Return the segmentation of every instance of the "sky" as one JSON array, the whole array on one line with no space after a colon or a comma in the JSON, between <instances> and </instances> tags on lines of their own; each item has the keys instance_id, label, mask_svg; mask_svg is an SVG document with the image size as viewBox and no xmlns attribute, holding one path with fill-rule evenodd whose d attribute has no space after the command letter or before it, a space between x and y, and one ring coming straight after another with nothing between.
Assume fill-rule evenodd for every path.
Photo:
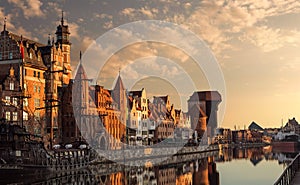
<instances>
[{"instance_id":1,"label":"sky","mask_svg":"<svg viewBox=\"0 0 300 185\"><path fill-rule=\"evenodd\" d=\"M219 126L230 128L248 126L253 121L264 127L279 127L293 117L300 121L300 51L300 2L296 0L204 0L200 1L190 0L90 0L83 1L75 0L50 1L41 0L0 0L0 20L7 16L7 29L12 32L37 41L46 44L48 39L48 34L54 35L63 10L66 23L70 27L72 47L71 58L74 71L79 61L79 51L86 53L91 49L90 45L98 45L101 50L94 50L98 53L105 52L109 57L101 69L95 68L99 72L97 82L109 89L118 75L119 71L129 89L134 90L145 87L149 98L155 95L162 95L169 94L176 108L186 109L186 99L191 96L194 90L219 90L210 86L210 75L215 73L223 77L225 88L220 90L222 97L220 121ZM146 20L155 20L167 22L180 26L180 28L157 30L157 25L149 24L146 28L147 36L151 37L159 35L159 39L165 37L172 38L175 43L189 43L189 37L183 35L181 29L185 29L199 37L200 48L193 45L186 50L166 42L146 42L138 40L111 53L117 43L126 43L130 38L135 36L132 31L120 28L123 24L131 25L136 21ZM202 60L214 62L219 66L220 71L214 70L209 73L197 65L197 61L191 56L204 51ZM113 31L115 40L107 40L99 46L102 36ZM94 62L104 63L95 58L88 67L93 68ZM185 82L194 82L193 86Z\"/></svg>"}]
</instances>

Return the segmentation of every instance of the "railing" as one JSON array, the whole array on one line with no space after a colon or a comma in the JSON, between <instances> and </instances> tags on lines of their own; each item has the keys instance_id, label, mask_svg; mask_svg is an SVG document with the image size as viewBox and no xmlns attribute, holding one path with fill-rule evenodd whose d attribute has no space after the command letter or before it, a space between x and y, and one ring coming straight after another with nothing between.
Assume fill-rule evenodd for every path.
<instances>
[{"instance_id":1,"label":"railing","mask_svg":"<svg viewBox=\"0 0 300 185\"><path fill-rule=\"evenodd\" d=\"M297 171L299 170L300 166L300 152L287 167L279 178L274 184L275 185L289 185L292 181Z\"/></svg>"}]
</instances>

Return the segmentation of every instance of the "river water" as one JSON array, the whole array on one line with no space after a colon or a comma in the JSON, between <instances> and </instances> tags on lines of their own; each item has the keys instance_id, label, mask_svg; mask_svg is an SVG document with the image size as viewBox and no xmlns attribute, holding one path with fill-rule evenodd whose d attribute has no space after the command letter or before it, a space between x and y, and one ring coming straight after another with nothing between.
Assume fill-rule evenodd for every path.
<instances>
[{"instance_id":1,"label":"river water","mask_svg":"<svg viewBox=\"0 0 300 185\"><path fill-rule=\"evenodd\" d=\"M174 164L165 164L161 166L133 167L114 166L110 172L105 165L97 165L90 168L75 172L56 175L46 174L33 174L19 178L10 178L5 182L2 178L1 184L13 183L26 184L94 184L117 185L125 184L130 185L138 184L165 185L181 184L186 185L259 185L273 184L284 170L289 160L296 156L296 154L288 153L274 153L270 147L263 148L241 148L225 149L218 151L213 155L205 158L189 160L185 162Z\"/></svg>"}]
</instances>

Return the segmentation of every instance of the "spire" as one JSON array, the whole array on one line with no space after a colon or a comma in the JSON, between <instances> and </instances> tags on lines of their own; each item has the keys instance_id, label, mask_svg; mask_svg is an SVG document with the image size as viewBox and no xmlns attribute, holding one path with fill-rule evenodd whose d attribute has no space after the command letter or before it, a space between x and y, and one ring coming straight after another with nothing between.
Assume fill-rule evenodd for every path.
<instances>
[{"instance_id":1,"label":"spire","mask_svg":"<svg viewBox=\"0 0 300 185\"><path fill-rule=\"evenodd\" d=\"M64 11L62 10L61 25L63 26L64 24Z\"/></svg>"},{"instance_id":2,"label":"spire","mask_svg":"<svg viewBox=\"0 0 300 185\"><path fill-rule=\"evenodd\" d=\"M79 60L80 64L82 64L82 53L80 49L80 62Z\"/></svg>"},{"instance_id":3,"label":"spire","mask_svg":"<svg viewBox=\"0 0 300 185\"><path fill-rule=\"evenodd\" d=\"M6 31L6 26L7 18L5 16L4 22L4 26L3 31Z\"/></svg>"},{"instance_id":4,"label":"spire","mask_svg":"<svg viewBox=\"0 0 300 185\"><path fill-rule=\"evenodd\" d=\"M52 45L51 44L51 34L48 34L48 46Z\"/></svg>"}]
</instances>

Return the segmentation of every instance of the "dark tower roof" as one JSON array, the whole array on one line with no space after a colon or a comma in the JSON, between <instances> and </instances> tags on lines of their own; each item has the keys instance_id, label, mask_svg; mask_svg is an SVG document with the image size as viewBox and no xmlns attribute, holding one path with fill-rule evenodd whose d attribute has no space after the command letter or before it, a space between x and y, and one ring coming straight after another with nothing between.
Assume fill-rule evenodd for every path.
<instances>
[{"instance_id":1,"label":"dark tower roof","mask_svg":"<svg viewBox=\"0 0 300 185\"><path fill-rule=\"evenodd\" d=\"M114 91L120 91L118 92L125 91L125 88L121 78L120 73L119 75L114 88Z\"/></svg>"},{"instance_id":2,"label":"dark tower roof","mask_svg":"<svg viewBox=\"0 0 300 185\"><path fill-rule=\"evenodd\" d=\"M221 102L222 100L220 93L217 91L197 91L199 92L194 92L193 94L188 101L216 101Z\"/></svg>"},{"instance_id":3,"label":"dark tower roof","mask_svg":"<svg viewBox=\"0 0 300 185\"><path fill-rule=\"evenodd\" d=\"M75 77L75 79L80 79L84 80L82 79L87 79L87 75L84 68L82 64L82 55L80 50L80 62L78 67L77 70Z\"/></svg>"},{"instance_id":4,"label":"dark tower roof","mask_svg":"<svg viewBox=\"0 0 300 185\"><path fill-rule=\"evenodd\" d=\"M58 26L57 27L56 33L55 33L57 37L56 45L61 44L59 45L66 44L71 44L69 40L69 36L70 34L69 30L68 25L65 25L64 23L63 10L62 13L61 24Z\"/></svg>"}]
</instances>

